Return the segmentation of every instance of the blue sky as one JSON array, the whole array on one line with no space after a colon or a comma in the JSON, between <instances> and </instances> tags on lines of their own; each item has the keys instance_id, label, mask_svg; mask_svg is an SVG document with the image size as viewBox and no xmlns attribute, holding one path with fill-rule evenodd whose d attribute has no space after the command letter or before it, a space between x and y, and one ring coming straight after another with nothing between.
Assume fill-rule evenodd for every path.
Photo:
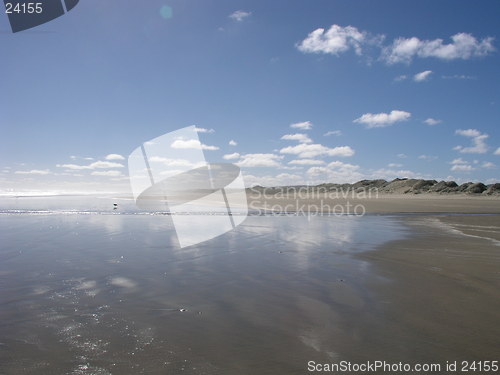
<instances>
[{"instance_id":1,"label":"blue sky","mask_svg":"<svg viewBox=\"0 0 500 375\"><path fill-rule=\"evenodd\" d=\"M213 148L204 150L207 160L215 162L228 161L241 165L247 184L277 184L335 182L351 182L366 178L418 177L464 181L498 182L500 162L499 110L500 106L499 1L214 1L101 1L85 0L63 17L32 29L12 34L6 15L0 16L0 38L3 49L0 95L0 190L128 190L126 157L140 144L163 134L193 124L201 129L200 140Z\"/></svg>"}]
</instances>

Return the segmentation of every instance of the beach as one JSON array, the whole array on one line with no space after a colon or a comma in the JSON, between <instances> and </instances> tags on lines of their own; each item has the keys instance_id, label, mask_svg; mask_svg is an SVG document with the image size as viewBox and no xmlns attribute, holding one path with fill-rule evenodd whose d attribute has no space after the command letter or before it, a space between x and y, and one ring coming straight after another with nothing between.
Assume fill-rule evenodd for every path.
<instances>
[{"instance_id":1,"label":"beach","mask_svg":"<svg viewBox=\"0 0 500 375\"><path fill-rule=\"evenodd\" d=\"M384 202L366 203L366 215L272 214L254 211L238 228L214 239L180 249L169 216L138 211L130 201L87 197L3 199L0 215L0 373L5 374L302 374L309 373L308 362L327 363L377 361L444 364L448 361L497 360L500 344L500 303L497 295L500 285L500 232L499 199L486 197L391 197ZM112 202L119 202L117 211L112 209Z\"/></svg>"},{"instance_id":2,"label":"beach","mask_svg":"<svg viewBox=\"0 0 500 375\"><path fill-rule=\"evenodd\" d=\"M393 213L417 213L490 214L500 214L500 198L496 196L453 194L386 194L374 192L366 192L360 193L346 192L312 193L295 190L287 193L285 188L283 193L276 194L263 192L256 190L250 190L248 194L248 202L250 207L261 212L286 211L293 213L301 209L307 213L308 211L312 213L316 212L347 214L382 213L388 214ZM363 207L356 210L357 206Z\"/></svg>"}]
</instances>

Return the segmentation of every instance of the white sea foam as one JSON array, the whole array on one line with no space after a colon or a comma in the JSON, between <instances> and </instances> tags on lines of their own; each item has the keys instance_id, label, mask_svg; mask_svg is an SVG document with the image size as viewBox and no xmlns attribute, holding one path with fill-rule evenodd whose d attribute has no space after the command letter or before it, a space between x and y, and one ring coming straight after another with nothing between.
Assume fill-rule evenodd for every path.
<instances>
[{"instance_id":1,"label":"white sea foam","mask_svg":"<svg viewBox=\"0 0 500 375\"><path fill-rule=\"evenodd\" d=\"M439 227L451 233L457 234L463 236L473 238L477 238L485 240L490 241L496 246L500 246L500 241L496 239L487 236L483 236L466 233L462 230L470 229L475 231L488 232L487 230L480 230L477 228L493 228L485 226L485 227L475 225L453 224L445 223L438 219L433 218L429 218L425 221L431 222L433 226ZM490 231L491 232L495 231Z\"/></svg>"}]
</instances>

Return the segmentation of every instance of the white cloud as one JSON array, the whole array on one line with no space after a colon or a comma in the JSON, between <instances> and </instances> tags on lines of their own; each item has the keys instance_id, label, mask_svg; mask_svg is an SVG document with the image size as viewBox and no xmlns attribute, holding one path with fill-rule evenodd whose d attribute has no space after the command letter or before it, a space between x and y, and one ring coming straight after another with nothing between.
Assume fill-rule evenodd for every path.
<instances>
[{"instance_id":1,"label":"white cloud","mask_svg":"<svg viewBox=\"0 0 500 375\"><path fill-rule=\"evenodd\" d=\"M481 166L482 168L489 169L495 169L496 167L496 165L495 164L491 162L485 161Z\"/></svg>"},{"instance_id":2,"label":"white cloud","mask_svg":"<svg viewBox=\"0 0 500 375\"><path fill-rule=\"evenodd\" d=\"M236 141L232 140L231 140L227 143L231 146L237 146L238 143Z\"/></svg>"},{"instance_id":3,"label":"white cloud","mask_svg":"<svg viewBox=\"0 0 500 375\"><path fill-rule=\"evenodd\" d=\"M104 158L107 160L125 160L125 159L122 155L116 154L109 154Z\"/></svg>"},{"instance_id":4,"label":"white cloud","mask_svg":"<svg viewBox=\"0 0 500 375\"><path fill-rule=\"evenodd\" d=\"M465 129L467 130L458 129L457 131L456 129L456 134L468 137L476 137L481 135L481 132L476 129Z\"/></svg>"},{"instance_id":5,"label":"white cloud","mask_svg":"<svg viewBox=\"0 0 500 375\"><path fill-rule=\"evenodd\" d=\"M94 160L94 158L90 157L81 157L73 155L72 156L71 154L70 159L74 160L79 159L87 160L91 161L89 160Z\"/></svg>"},{"instance_id":6,"label":"white cloud","mask_svg":"<svg viewBox=\"0 0 500 375\"><path fill-rule=\"evenodd\" d=\"M324 134L324 136L330 136L332 135L337 136L341 136L342 134L343 133L339 130L331 130L333 131L329 131Z\"/></svg>"},{"instance_id":7,"label":"white cloud","mask_svg":"<svg viewBox=\"0 0 500 375\"><path fill-rule=\"evenodd\" d=\"M475 129L465 129L467 130L458 129L455 133L462 136L466 137L471 138L472 143L472 147L457 146L453 148L461 153L476 153L480 154L488 152L488 147L485 142L489 135L487 134L482 134L479 130Z\"/></svg>"},{"instance_id":8,"label":"white cloud","mask_svg":"<svg viewBox=\"0 0 500 375\"><path fill-rule=\"evenodd\" d=\"M423 155L418 156L418 160L419 159L430 161L437 159L437 156L429 155L421 154Z\"/></svg>"},{"instance_id":9,"label":"white cloud","mask_svg":"<svg viewBox=\"0 0 500 375\"><path fill-rule=\"evenodd\" d=\"M384 61L389 64L402 63L410 63L415 57L424 58L434 57L443 60L468 59L474 57L486 56L496 50L493 44L494 38L490 37L479 39L468 33L457 33L451 37L451 43L446 44L442 39L422 40L417 37L405 38L401 37L393 40L392 44L383 47L382 43L385 37L384 35L372 35L365 31L361 31L352 26L345 27L334 24L327 31L323 28L318 28L310 33L305 39L296 44L297 49L304 53L323 53L337 56L352 49L358 55L362 55L367 46L374 46L381 49L380 60ZM401 80L407 78L400 75Z\"/></svg>"},{"instance_id":10,"label":"white cloud","mask_svg":"<svg viewBox=\"0 0 500 375\"><path fill-rule=\"evenodd\" d=\"M280 167L280 160L284 157L279 155L268 153L257 153L255 154L247 154L241 155L241 160L236 163L240 167Z\"/></svg>"},{"instance_id":11,"label":"white cloud","mask_svg":"<svg viewBox=\"0 0 500 375\"><path fill-rule=\"evenodd\" d=\"M228 160L236 159L240 158L240 154L236 152L235 153L229 154L224 155L223 158L223 159Z\"/></svg>"},{"instance_id":12,"label":"white cloud","mask_svg":"<svg viewBox=\"0 0 500 375\"><path fill-rule=\"evenodd\" d=\"M461 164L465 164L469 163L461 158L457 158L455 159L449 163L453 165Z\"/></svg>"},{"instance_id":13,"label":"white cloud","mask_svg":"<svg viewBox=\"0 0 500 375\"><path fill-rule=\"evenodd\" d=\"M296 159L291 161L287 164L298 165L321 165L325 164L325 162L321 160L311 159Z\"/></svg>"},{"instance_id":14,"label":"white cloud","mask_svg":"<svg viewBox=\"0 0 500 375\"><path fill-rule=\"evenodd\" d=\"M116 168L123 168L124 166L123 164L115 162L105 161L97 161L95 162L94 162L89 165L90 169L97 169Z\"/></svg>"},{"instance_id":15,"label":"white cloud","mask_svg":"<svg viewBox=\"0 0 500 375\"><path fill-rule=\"evenodd\" d=\"M401 153L396 155L398 156L396 157L401 158L407 158L407 155L403 153Z\"/></svg>"},{"instance_id":16,"label":"white cloud","mask_svg":"<svg viewBox=\"0 0 500 375\"><path fill-rule=\"evenodd\" d=\"M77 170L96 169L117 168L123 168L124 166L125 165L119 163L106 161L97 161L88 165L64 164L57 164L56 167L60 168L64 168L72 170Z\"/></svg>"},{"instance_id":17,"label":"white cloud","mask_svg":"<svg viewBox=\"0 0 500 375\"><path fill-rule=\"evenodd\" d=\"M427 70L422 72L421 72L414 75L413 80L416 82L421 82L425 81L429 78L432 73L432 71L431 70Z\"/></svg>"},{"instance_id":18,"label":"white cloud","mask_svg":"<svg viewBox=\"0 0 500 375\"><path fill-rule=\"evenodd\" d=\"M405 75L400 75L396 77L395 76L394 81L399 82L400 82L407 79L407 76Z\"/></svg>"},{"instance_id":19,"label":"white cloud","mask_svg":"<svg viewBox=\"0 0 500 375\"><path fill-rule=\"evenodd\" d=\"M494 155L500 155L500 146L499 149L498 147L494 153Z\"/></svg>"},{"instance_id":20,"label":"white cloud","mask_svg":"<svg viewBox=\"0 0 500 375\"><path fill-rule=\"evenodd\" d=\"M305 130L309 130L312 128L313 124L309 121L304 121L306 122L300 122L291 124L290 127L293 128Z\"/></svg>"},{"instance_id":21,"label":"white cloud","mask_svg":"<svg viewBox=\"0 0 500 375\"><path fill-rule=\"evenodd\" d=\"M394 40L393 44L383 49L381 58L389 64L402 63L400 62L408 63L412 61L414 57L418 57L423 58L432 57L444 60L465 59L487 55L495 50L493 43L493 38L489 37L478 40L470 34L466 33L458 33L451 37L452 42L448 44L444 44L442 39L426 40L421 40L417 37L405 38L399 38Z\"/></svg>"},{"instance_id":22,"label":"white cloud","mask_svg":"<svg viewBox=\"0 0 500 375\"><path fill-rule=\"evenodd\" d=\"M195 127L194 130L199 133L214 133L215 131L214 129L210 129L198 127Z\"/></svg>"},{"instance_id":23,"label":"white cloud","mask_svg":"<svg viewBox=\"0 0 500 375\"><path fill-rule=\"evenodd\" d=\"M347 146L341 146L332 148L318 144L303 144L305 143L294 146L289 146L281 149L279 153L286 154L290 154L297 155L301 158L313 158L319 156L342 156L346 157L354 155L354 151L351 147Z\"/></svg>"},{"instance_id":24,"label":"white cloud","mask_svg":"<svg viewBox=\"0 0 500 375\"><path fill-rule=\"evenodd\" d=\"M157 156L152 156L147 159L151 163L161 163L168 167L190 167L194 168L200 166L204 164L203 162L196 164L184 159L174 159Z\"/></svg>"},{"instance_id":25,"label":"white cloud","mask_svg":"<svg viewBox=\"0 0 500 375\"><path fill-rule=\"evenodd\" d=\"M347 51L352 48L357 55L361 55L363 46L367 44L372 44L376 42L376 38L371 38L366 32L360 31L355 27L351 26L344 27L334 24L327 31L323 28L319 28L309 33L307 37L295 46L303 53L320 53L336 55Z\"/></svg>"},{"instance_id":26,"label":"white cloud","mask_svg":"<svg viewBox=\"0 0 500 375\"><path fill-rule=\"evenodd\" d=\"M454 165L451 167L451 171L455 171L466 172L474 170L474 169L471 165L465 164L457 164L459 165Z\"/></svg>"},{"instance_id":27,"label":"white cloud","mask_svg":"<svg viewBox=\"0 0 500 375\"><path fill-rule=\"evenodd\" d=\"M245 18L249 17L252 13L247 11L239 10L236 11L229 15L229 19L230 18L238 22L240 22L244 20Z\"/></svg>"},{"instance_id":28,"label":"white cloud","mask_svg":"<svg viewBox=\"0 0 500 375\"><path fill-rule=\"evenodd\" d=\"M450 162L451 166L452 164L451 171L465 172L469 172L475 169L466 161L461 158L457 158Z\"/></svg>"},{"instance_id":29,"label":"white cloud","mask_svg":"<svg viewBox=\"0 0 500 375\"><path fill-rule=\"evenodd\" d=\"M368 113L364 114L353 122L365 124L367 128L375 128L391 126L393 124L397 122L406 121L411 117L411 113L399 110L393 110L389 113L380 113L376 114Z\"/></svg>"},{"instance_id":30,"label":"white cloud","mask_svg":"<svg viewBox=\"0 0 500 375\"><path fill-rule=\"evenodd\" d=\"M433 126L441 123L443 121L436 119L432 118L428 118L423 122L426 124L430 126Z\"/></svg>"},{"instance_id":31,"label":"white cloud","mask_svg":"<svg viewBox=\"0 0 500 375\"><path fill-rule=\"evenodd\" d=\"M92 163L89 165L90 169L95 169L114 168L123 168L124 166L123 164L114 162L104 161L97 161L93 163Z\"/></svg>"},{"instance_id":32,"label":"white cloud","mask_svg":"<svg viewBox=\"0 0 500 375\"><path fill-rule=\"evenodd\" d=\"M313 141L306 135L308 134L299 133L295 133L297 134L287 134L281 137L281 139L286 140L295 140L301 143L310 143Z\"/></svg>"},{"instance_id":33,"label":"white cloud","mask_svg":"<svg viewBox=\"0 0 500 375\"><path fill-rule=\"evenodd\" d=\"M305 167L299 166L294 166L280 165L279 169L288 170L301 170Z\"/></svg>"},{"instance_id":34,"label":"white cloud","mask_svg":"<svg viewBox=\"0 0 500 375\"><path fill-rule=\"evenodd\" d=\"M93 171L91 174L91 175L98 176L117 177L122 176L122 173L119 171L114 170L111 170L107 171Z\"/></svg>"},{"instance_id":35,"label":"white cloud","mask_svg":"<svg viewBox=\"0 0 500 375\"><path fill-rule=\"evenodd\" d=\"M264 176L257 176L249 174L245 174L245 183L251 186L259 185L262 186L280 186L291 185L304 184L305 182L303 178L299 175L286 173L281 173L276 176L272 176L268 175Z\"/></svg>"},{"instance_id":36,"label":"white cloud","mask_svg":"<svg viewBox=\"0 0 500 375\"><path fill-rule=\"evenodd\" d=\"M355 182L361 180L364 176L359 170L360 167L357 165L350 164L339 161L333 161L325 167L311 167L306 173L311 177L321 177L322 180L336 183L350 183Z\"/></svg>"},{"instance_id":37,"label":"white cloud","mask_svg":"<svg viewBox=\"0 0 500 375\"><path fill-rule=\"evenodd\" d=\"M48 170L42 170L32 169L34 170L22 171L17 171L13 172L16 174L27 175L47 175L52 173Z\"/></svg>"},{"instance_id":38,"label":"white cloud","mask_svg":"<svg viewBox=\"0 0 500 375\"><path fill-rule=\"evenodd\" d=\"M399 168L403 167L403 165L399 163L389 163L387 166L390 168Z\"/></svg>"},{"instance_id":39,"label":"white cloud","mask_svg":"<svg viewBox=\"0 0 500 375\"><path fill-rule=\"evenodd\" d=\"M200 148L204 150L218 150L219 148L220 147L208 145L203 144L198 140L193 139L187 140L178 139L171 144L171 147L177 149L198 149Z\"/></svg>"}]
</instances>

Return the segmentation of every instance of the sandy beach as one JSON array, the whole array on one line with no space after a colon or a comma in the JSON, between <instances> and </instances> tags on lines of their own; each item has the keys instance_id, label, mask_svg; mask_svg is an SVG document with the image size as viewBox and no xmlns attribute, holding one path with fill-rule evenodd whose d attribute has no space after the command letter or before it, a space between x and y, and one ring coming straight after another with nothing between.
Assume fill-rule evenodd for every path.
<instances>
[{"instance_id":1,"label":"sandy beach","mask_svg":"<svg viewBox=\"0 0 500 375\"><path fill-rule=\"evenodd\" d=\"M346 197L336 197L336 194L305 194L298 196L300 194L267 194L251 192L247 195L249 207L266 212L288 210L290 214L301 208L306 211L309 206L311 211L330 213L342 213L353 214L356 206L362 205L367 213L451 213L500 214L500 197L496 196L421 194L374 194L361 198L348 193Z\"/></svg>"},{"instance_id":2,"label":"sandy beach","mask_svg":"<svg viewBox=\"0 0 500 375\"><path fill-rule=\"evenodd\" d=\"M400 341L415 361L432 359L436 361L445 358L449 360L485 360L497 358L500 347L499 341L500 303L498 296L500 285L500 216L427 216L403 219L412 232L410 239L394 241L382 246L376 251L363 253L360 257L370 262L376 269L376 274L384 279L370 283L370 288L375 291L380 300L381 312L391 323L380 330L377 339L381 345L379 355L383 356L383 344L389 337ZM408 342L407 337L419 337L414 341Z\"/></svg>"},{"instance_id":3,"label":"sandy beach","mask_svg":"<svg viewBox=\"0 0 500 375\"><path fill-rule=\"evenodd\" d=\"M394 212L383 211L378 199L368 215L251 215L237 229L196 246L180 249L169 216L144 214L127 208L124 200L116 212L108 198L79 204L92 210L71 210L77 198L61 200L44 198L4 201L0 218L0 359L1 374L156 374L173 373L202 374L306 374L309 361L322 364L370 361L441 364L457 360L496 360L499 350L500 322L498 292L500 285L500 216L491 214L498 206L498 201L489 197L430 199L391 196L384 199Z\"/></svg>"}]
</instances>

